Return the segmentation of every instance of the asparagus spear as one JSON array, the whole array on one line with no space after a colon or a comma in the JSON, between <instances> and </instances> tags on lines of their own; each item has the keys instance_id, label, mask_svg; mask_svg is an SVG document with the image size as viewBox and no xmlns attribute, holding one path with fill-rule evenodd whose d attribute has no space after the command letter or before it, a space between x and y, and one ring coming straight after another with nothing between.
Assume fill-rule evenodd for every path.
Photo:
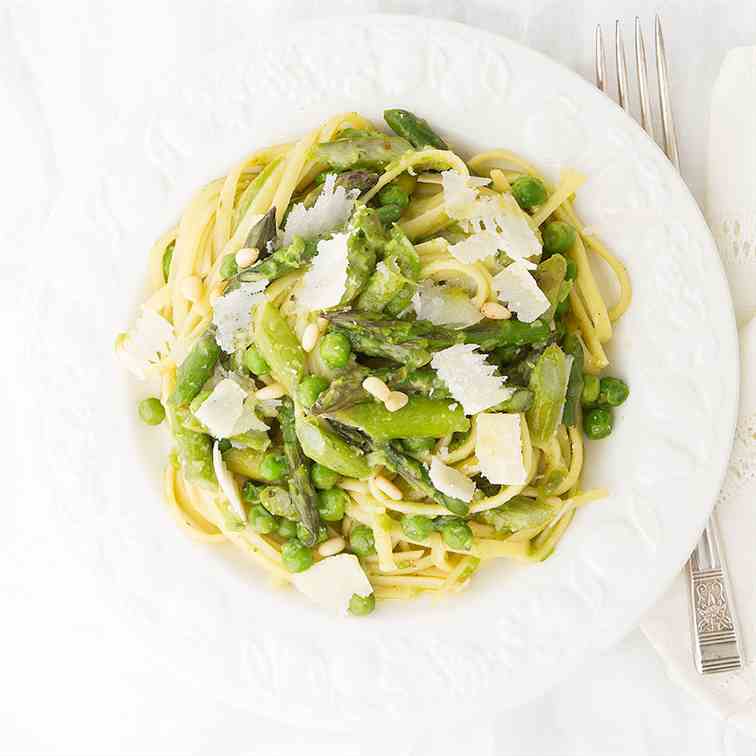
<instances>
[{"instance_id":1,"label":"asparagus spear","mask_svg":"<svg viewBox=\"0 0 756 756\"><path fill-rule=\"evenodd\" d=\"M330 417L326 422L329 428L335 434L345 441L352 447L360 450L365 453L372 451L373 447L372 442L367 435L357 428L343 424Z\"/></svg>"},{"instance_id":2,"label":"asparagus spear","mask_svg":"<svg viewBox=\"0 0 756 756\"><path fill-rule=\"evenodd\" d=\"M245 247L250 248L257 248L261 256L266 253L268 242L274 240L277 234L276 215L276 208L272 206L255 225L250 230L245 242Z\"/></svg>"},{"instance_id":3,"label":"asparagus spear","mask_svg":"<svg viewBox=\"0 0 756 756\"><path fill-rule=\"evenodd\" d=\"M207 434L188 429L184 424L184 420L190 413L187 407L178 407L169 402L166 409L181 466L187 480L198 482L210 487L217 487L217 480L214 470L212 455L212 439Z\"/></svg>"},{"instance_id":4,"label":"asparagus spear","mask_svg":"<svg viewBox=\"0 0 756 756\"><path fill-rule=\"evenodd\" d=\"M488 412L501 412L518 413L525 412L530 409L533 404L534 395L531 390L524 388L518 388L509 399L505 400L497 405L489 408Z\"/></svg>"},{"instance_id":5,"label":"asparagus spear","mask_svg":"<svg viewBox=\"0 0 756 756\"><path fill-rule=\"evenodd\" d=\"M458 404L443 400L430 399L422 396L411 396L405 406L391 413L382 403L373 401L357 404L351 407L334 412L333 417L340 423L358 428L376 441L382 441L398 438L421 437L434 437L439 438L457 432L466 432L471 425Z\"/></svg>"},{"instance_id":6,"label":"asparagus spear","mask_svg":"<svg viewBox=\"0 0 756 756\"><path fill-rule=\"evenodd\" d=\"M304 266L316 255L318 239L314 239L306 241L300 237L295 237L291 244L278 250L266 258L243 270L236 277L236 282L250 282L264 280L272 281Z\"/></svg>"},{"instance_id":7,"label":"asparagus spear","mask_svg":"<svg viewBox=\"0 0 756 756\"><path fill-rule=\"evenodd\" d=\"M307 534L304 544L311 547L316 542L320 520L317 505L317 495L310 477L309 462L303 452L296 434L293 402L288 397L283 400L278 417L282 433L284 449L287 459L290 473L288 483L289 493L293 504L299 515Z\"/></svg>"},{"instance_id":8,"label":"asparagus spear","mask_svg":"<svg viewBox=\"0 0 756 756\"><path fill-rule=\"evenodd\" d=\"M575 334L568 334L563 343L565 353L572 356L573 360L568 381L563 418L563 422L569 426L576 426L578 410L583 389L584 354L582 345Z\"/></svg>"},{"instance_id":9,"label":"asparagus spear","mask_svg":"<svg viewBox=\"0 0 756 756\"><path fill-rule=\"evenodd\" d=\"M306 416L298 410L295 420L296 433L305 455L311 459L347 477L362 479L368 477L370 470L359 445L352 446L350 441L346 441L329 428L324 420L311 416Z\"/></svg>"},{"instance_id":10,"label":"asparagus spear","mask_svg":"<svg viewBox=\"0 0 756 756\"><path fill-rule=\"evenodd\" d=\"M534 274L536 281L550 303L549 309L540 317L547 323L553 319L556 308L559 303L562 286L565 280L567 266L565 258L559 254L555 254L539 264Z\"/></svg>"},{"instance_id":11,"label":"asparagus spear","mask_svg":"<svg viewBox=\"0 0 756 756\"><path fill-rule=\"evenodd\" d=\"M523 496L516 496L498 507L483 512L477 515L477 519L493 527L498 534L508 534L545 525L555 515L554 507L542 499L533 499Z\"/></svg>"},{"instance_id":12,"label":"asparagus spear","mask_svg":"<svg viewBox=\"0 0 756 756\"><path fill-rule=\"evenodd\" d=\"M419 367L430 362L432 358L432 353L429 349L427 340L423 339L409 340L397 344L383 339L379 336L374 336L355 330L346 329L337 327L333 331L343 333L347 336L354 351L370 356L387 358L411 368Z\"/></svg>"},{"instance_id":13,"label":"asparagus spear","mask_svg":"<svg viewBox=\"0 0 756 756\"><path fill-rule=\"evenodd\" d=\"M372 397L362 387L363 380L370 375L370 371L366 368L358 366L352 370L333 379L329 385L318 397L310 412L315 415L320 415L349 407L361 402L369 401Z\"/></svg>"},{"instance_id":14,"label":"asparagus spear","mask_svg":"<svg viewBox=\"0 0 756 756\"><path fill-rule=\"evenodd\" d=\"M395 319L384 318L376 314L342 309L323 314L328 319L336 326L344 330L387 342L391 344L401 344L422 339L434 350L440 349L462 342L461 332L433 325L430 321L423 320L407 321Z\"/></svg>"},{"instance_id":15,"label":"asparagus spear","mask_svg":"<svg viewBox=\"0 0 756 756\"><path fill-rule=\"evenodd\" d=\"M327 164L331 168L342 170L353 168L360 168L370 170L383 170L386 165L402 156L406 152L412 149L412 145L407 141L399 137L380 136L348 137L317 145L316 154L317 159Z\"/></svg>"},{"instance_id":16,"label":"asparagus spear","mask_svg":"<svg viewBox=\"0 0 756 756\"><path fill-rule=\"evenodd\" d=\"M529 323L524 323L514 319L508 320L487 320L461 331L464 335L464 343L471 343L478 344L483 352L488 352L500 347L519 346L538 343L547 339L551 333L547 324L539 320Z\"/></svg>"},{"instance_id":17,"label":"asparagus spear","mask_svg":"<svg viewBox=\"0 0 756 756\"><path fill-rule=\"evenodd\" d=\"M360 293L364 289L376 267L376 253L370 242L364 234L352 233L348 239L348 258L347 277L345 291L340 302L341 306L350 304Z\"/></svg>"},{"instance_id":18,"label":"asparagus spear","mask_svg":"<svg viewBox=\"0 0 756 756\"><path fill-rule=\"evenodd\" d=\"M414 147L419 149L428 146L438 149L447 150L448 146L433 130L425 120L406 110L400 109L389 109L384 111L384 119L389 126L396 134L410 142Z\"/></svg>"},{"instance_id":19,"label":"asparagus spear","mask_svg":"<svg viewBox=\"0 0 756 756\"><path fill-rule=\"evenodd\" d=\"M429 498L448 509L454 514L461 516L468 514L469 510L468 504L458 499L448 496L434 487L425 468L421 462L400 452L390 443L379 444L376 448L383 453L385 466L402 477L405 481Z\"/></svg>"},{"instance_id":20,"label":"asparagus spear","mask_svg":"<svg viewBox=\"0 0 756 756\"><path fill-rule=\"evenodd\" d=\"M529 388L534 392L534 402L527 416L528 423L533 443L540 446L549 441L556 431L562 417L566 390L568 380L565 355L557 344L552 344L541 354L531 374Z\"/></svg>"},{"instance_id":21,"label":"asparagus spear","mask_svg":"<svg viewBox=\"0 0 756 756\"><path fill-rule=\"evenodd\" d=\"M173 405L183 405L188 403L197 396L205 382L211 377L220 356L220 349L212 333L208 331L193 346L191 350L178 369L176 377L176 386L170 400Z\"/></svg>"}]
</instances>

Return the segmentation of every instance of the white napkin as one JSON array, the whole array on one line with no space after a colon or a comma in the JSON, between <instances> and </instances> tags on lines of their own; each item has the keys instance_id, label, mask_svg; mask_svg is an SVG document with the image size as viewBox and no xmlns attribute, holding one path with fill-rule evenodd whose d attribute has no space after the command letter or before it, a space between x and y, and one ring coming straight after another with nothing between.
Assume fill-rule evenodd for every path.
<instances>
[{"instance_id":1,"label":"white napkin","mask_svg":"<svg viewBox=\"0 0 756 756\"><path fill-rule=\"evenodd\" d=\"M713 708L727 721L756 737L756 555L756 316L756 135L756 47L733 49L725 59L713 93L710 126L707 196L707 217L715 235L728 276L740 330L741 384L739 415L732 456L716 510L728 565L739 622L745 667L737 672L700 676L694 667L689 622L689 601L687 575L679 575L670 591L645 618L641 628L665 661L670 676L697 698Z\"/></svg>"}]
</instances>

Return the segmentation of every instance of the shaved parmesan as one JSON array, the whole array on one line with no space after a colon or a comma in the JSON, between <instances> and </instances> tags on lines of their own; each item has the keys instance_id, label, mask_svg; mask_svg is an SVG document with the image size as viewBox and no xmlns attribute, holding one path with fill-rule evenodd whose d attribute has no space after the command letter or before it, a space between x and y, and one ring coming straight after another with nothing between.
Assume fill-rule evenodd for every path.
<instances>
[{"instance_id":1,"label":"shaved parmesan","mask_svg":"<svg viewBox=\"0 0 756 756\"><path fill-rule=\"evenodd\" d=\"M242 523L246 523L247 518L245 510L243 506L236 481L232 474L225 465L219 446L219 442L215 441L212 454L214 470L217 479L222 492L226 497L234 514L240 519Z\"/></svg>"},{"instance_id":2,"label":"shaved parmesan","mask_svg":"<svg viewBox=\"0 0 756 756\"><path fill-rule=\"evenodd\" d=\"M317 253L310 268L303 277L301 288L297 296L298 306L305 311L321 310L338 305L346 290L348 261L348 234L340 233L327 240L321 240L317 246Z\"/></svg>"},{"instance_id":3,"label":"shaved parmesan","mask_svg":"<svg viewBox=\"0 0 756 756\"><path fill-rule=\"evenodd\" d=\"M228 438L250 430L268 430L267 426L257 418L253 411L245 406L248 394L233 380L227 378L220 381L207 398L194 413L195 417L205 426L214 438Z\"/></svg>"},{"instance_id":4,"label":"shaved parmesan","mask_svg":"<svg viewBox=\"0 0 756 756\"><path fill-rule=\"evenodd\" d=\"M476 203L477 195L476 189L469 185L469 177L452 170L448 170L441 173L443 189L445 211L450 218L457 219L468 218L473 211Z\"/></svg>"},{"instance_id":5,"label":"shaved parmesan","mask_svg":"<svg viewBox=\"0 0 756 756\"><path fill-rule=\"evenodd\" d=\"M514 390L504 386L504 378L494 375L497 368L486 361L485 355L477 352L478 346L471 344L460 344L449 347L434 354L431 365L446 384L454 399L461 404L466 415L476 414L511 397Z\"/></svg>"},{"instance_id":6,"label":"shaved parmesan","mask_svg":"<svg viewBox=\"0 0 756 756\"><path fill-rule=\"evenodd\" d=\"M542 292L534 278L520 261L514 261L492 279L492 284L500 300L507 304L508 308L516 313L520 321L528 323L532 322L549 309L550 303L546 295Z\"/></svg>"},{"instance_id":7,"label":"shaved parmesan","mask_svg":"<svg viewBox=\"0 0 756 756\"><path fill-rule=\"evenodd\" d=\"M476 454L480 467L480 471L489 482L499 485L524 485L527 481L528 472L525 467L522 450L522 416L518 414L494 413L479 415L476 422Z\"/></svg>"},{"instance_id":8,"label":"shaved parmesan","mask_svg":"<svg viewBox=\"0 0 756 756\"><path fill-rule=\"evenodd\" d=\"M166 352L174 345L174 333L172 324L152 309L143 306L142 312L132 328L126 333L120 336L116 344L116 352L126 368L136 376L143 380L149 370L157 365L161 354Z\"/></svg>"},{"instance_id":9,"label":"shaved parmesan","mask_svg":"<svg viewBox=\"0 0 756 756\"><path fill-rule=\"evenodd\" d=\"M483 231L479 233L474 234L468 238L449 246L449 251L458 261L465 263L470 263L487 258L496 254L503 245L498 234L490 231Z\"/></svg>"},{"instance_id":10,"label":"shaved parmesan","mask_svg":"<svg viewBox=\"0 0 756 756\"><path fill-rule=\"evenodd\" d=\"M503 250L511 259L524 261L525 266L533 269L536 265L527 259L533 257L540 257L542 250L541 242L525 214L511 195L495 196L481 196L470 185L472 179L468 179L452 171L443 172L445 209L449 216L460 221L464 230L471 234L470 238L449 246L450 253L461 262L470 263L483 259Z\"/></svg>"},{"instance_id":11,"label":"shaved parmesan","mask_svg":"<svg viewBox=\"0 0 756 756\"><path fill-rule=\"evenodd\" d=\"M474 482L469 478L451 466L447 465L436 456L433 456L431 462L429 472L429 476L433 484L438 490L447 495L461 500L467 502L471 501L476 487Z\"/></svg>"},{"instance_id":12,"label":"shaved parmesan","mask_svg":"<svg viewBox=\"0 0 756 756\"><path fill-rule=\"evenodd\" d=\"M365 598L373 593L373 588L355 555L343 553L323 559L304 571L292 575L293 583L298 590L319 606L343 614L347 614L350 600L356 594Z\"/></svg>"},{"instance_id":13,"label":"shaved parmesan","mask_svg":"<svg viewBox=\"0 0 756 756\"><path fill-rule=\"evenodd\" d=\"M251 308L264 298L263 291L269 283L266 279L258 282L243 283L236 289L216 299L213 305L213 322L217 329L216 340L225 353L231 353L241 346L245 346L249 338L249 332L252 319Z\"/></svg>"},{"instance_id":14,"label":"shaved parmesan","mask_svg":"<svg viewBox=\"0 0 756 756\"><path fill-rule=\"evenodd\" d=\"M344 226L352 212L356 199L359 195L359 190L353 189L348 192L342 187L335 185L336 177L332 174L327 174L322 190L313 207L307 208L301 202L294 206L289 214L283 236L283 245L291 244L295 236L299 236L305 239L311 239L331 232Z\"/></svg>"},{"instance_id":15,"label":"shaved parmesan","mask_svg":"<svg viewBox=\"0 0 756 756\"><path fill-rule=\"evenodd\" d=\"M458 288L435 284L427 279L417 289L412 299L412 303L416 314L419 319L427 320L436 325L446 325L458 327L467 327L480 321L483 317L481 312L470 300L466 293Z\"/></svg>"}]
</instances>

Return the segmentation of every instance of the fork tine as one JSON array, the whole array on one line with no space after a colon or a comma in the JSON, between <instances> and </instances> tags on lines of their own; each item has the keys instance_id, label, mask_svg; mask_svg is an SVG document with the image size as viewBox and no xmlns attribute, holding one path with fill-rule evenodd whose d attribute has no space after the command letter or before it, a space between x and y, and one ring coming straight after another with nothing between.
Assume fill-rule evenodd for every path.
<instances>
[{"instance_id":1,"label":"fork tine","mask_svg":"<svg viewBox=\"0 0 756 756\"><path fill-rule=\"evenodd\" d=\"M638 85L641 115L641 124L645 131L653 138L655 138L653 123L653 116L649 99L647 65L643 35L639 17L635 17L635 47L636 67L638 78Z\"/></svg>"},{"instance_id":2,"label":"fork tine","mask_svg":"<svg viewBox=\"0 0 756 756\"><path fill-rule=\"evenodd\" d=\"M656 65L660 100L662 127L666 154L675 167L679 169L679 156L675 126L672 111L669 87L669 80L668 67L660 18L657 13L655 22Z\"/></svg>"},{"instance_id":3,"label":"fork tine","mask_svg":"<svg viewBox=\"0 0 756 756\"><path fill-rule=\"evenodd\" d=\"M620 20L615 21L615 53L619 102L620 105L624 110L629 111L627 75L627 67L624 44L622 38Z\"/></svg>"},{"instance_id":4,"label":"fork tine","mask_svg":"<svg viewBox=\"0 0 756 756\"><path fill-rule=\"evenodd\" d=\"M594 41L595 75L596 85L602 92L606 92L606 64L604 47L601 27L600 24L595 27Z\"/></svg>"}]
</instances>

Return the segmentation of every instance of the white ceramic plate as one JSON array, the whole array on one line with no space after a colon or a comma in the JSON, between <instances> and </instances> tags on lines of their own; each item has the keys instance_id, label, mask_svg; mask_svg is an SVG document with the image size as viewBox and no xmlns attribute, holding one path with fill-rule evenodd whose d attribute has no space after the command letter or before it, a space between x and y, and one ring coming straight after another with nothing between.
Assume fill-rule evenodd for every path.
<instances>
[{"instance_id":1,"label":"white ceramic plate","mask_svg":"<svg viewBox=\"0 0 756 756\"><path fill-rule=\"evenodd\" d=\"M372 16L328 20L276 31L209 58L165 88L165 97L151 106L147 127L135 126L114 153L101 187L101 218L118 230L114 268L118 282L108 293L105 322L121 329L132 317L144 277L149 243L174 220L192 192L254 148L296 136L338 111L357 110L379 122L384 107L406 107L425 117L461 152L503 147L519 152L554 176L562 165L574 167L590 177L577 202L581 215L627 264L635 289L634 303L610 342L611 371L626 378L632 391L610 440L588 444L587 483L609 487L610 498L580 511L555 555L543 564L519 569L503 563L481 570L468 591L449 602L384 604L368 620L352 621L328 616L294 592L272 590L263 574L237 559L231 548L197 545L175 526L159 497L161 446L156 431L139 426L133 403L148 391L115 371L112 401L93 422L121 439L103 461L109 480L97 519L89 525L105 545L97 570L106 589L144 639L145 648L197 683L205 696L217 695L277 718L327 726L413 714L442 718L522 703L572 670L585 655L607 646L636 624L685 561L710 510L722 477L734 427L737 386L736 338L729 297L714 244L694 200L660 151L627 116L578 76L538 54L499 37L456 24L410 17Z\"/></svg>"}]
</instances>

